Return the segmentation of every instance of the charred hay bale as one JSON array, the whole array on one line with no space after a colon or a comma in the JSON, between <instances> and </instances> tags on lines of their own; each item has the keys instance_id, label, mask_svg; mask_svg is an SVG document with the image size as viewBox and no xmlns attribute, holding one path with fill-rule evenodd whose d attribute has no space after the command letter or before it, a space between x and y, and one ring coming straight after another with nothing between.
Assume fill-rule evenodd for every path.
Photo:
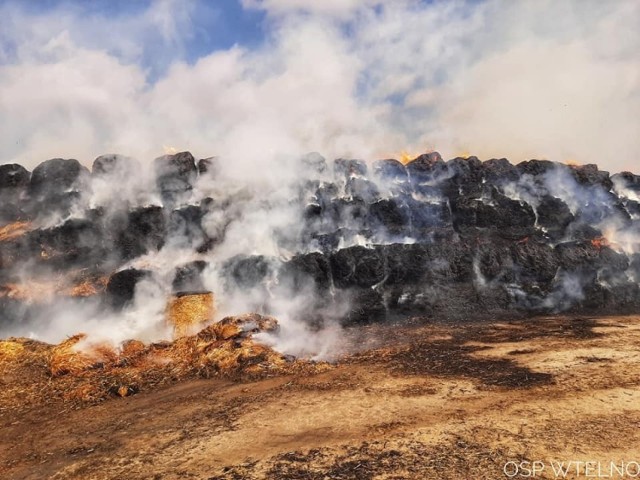
<instances>
[{"instance_id":1,"label":"charred hay bale","mask_svg":"<svg viewBox=\"0 0 640 480\"><path fill-rule=\"evenodd\" d=\"M409 214L410 223L413 229L413 234L421 238L425 237L422 233L428 232L433 228L440 228L452 225L452 220L451 211L446 201L421 201L410 197L405 199L405 203L407 207Z\"/></svg>"},{"instance_id":2,"label":"charred hay bale","mask_svg":"<svg viewBox=\"0 0 640 480\"><path fill-rule=\"evenodd\" d=\"M406 231L411 221L411 212L408 206L400 199L395 198L383 199L369 205L369 212L371 220L371 226L374 230L381 227L390 234L395 235L399 235Z\"/></svg>"},{"instance_id":3,"label":"charred hay bale","mask_svg":"<svg viewBox=\"0 0 640 480\"><path fill-rule=\"evenodd\" d=\"M126 175L133 174L137 168L141 168L139 162L129 157L117 154L106 154L96 158L93 163L91 173L92 177L105 177L116 176L124 178Z\"/></svg>"},{"instance_id":4,"label":"charred hay bale","mask_svg":"<svg viewBox=\"0 0 640 480\"><path fill-rule=\"evenodd\" d=\"M473 279L473 266L474 254L473 250L467 243L461 242L440 242L431 244L425 245L425 250L428 260L428 268L426 272L430 281L446 283L470 283Z\"/></svg>"},{"instance_id":5,"label":"charred hay bale","mask_svg":"<svg viewBox=\"0 0 640 480\"><path fill-rule=\"evenodd\" d=\"M358 231L367 228L368 224L369 210L367 205L362 199L358 198L349 199L345 198L336 198L331 200L330 204L322 211L327 215L326 220L333 223L336 228L347 228Z\"/></svg>"},{"instance_id":6,"label":"charred hay bale","mask_svg":"<svg viewBox=\"0 0 640 480\"><path fill-rule=\"evenodd\" d=\"M563 270L570 271L596 271L598 267L600 255L600 248L589 241L573 241L560 243L554 247L558 258L558 263Z\"/></svg>"},{"instance_id":7,"label":"charred hay bale","mask_svg":"<svg viewBox=\"0 0 640 480\"><path fill-rule=\"evenodd\" d=\"M602 238L602 232L596 228L582 221L576 220L567 227L566 233L566 237L575 241L580 242L590 242L594 240Z\"/></svg>"},{"instance_id":8,"label":"charred hay bale","mask_svg":"<svg viewBox=\"0 0 640 480\"><path fill-rule=\"evenodd\" d=\"M402 244L398 243L381 247L383 250L386 261L386 272L385 285L403 285L419 283L424 277L430 266L431 260L426 246L419 244Z\"/></svg>"},{"instance_id":9,"label":"charred hay bale","mask_svg":"<svg viewBox=\"0 0 640 480\"><path fill-rule=\"evenodd\" d=\"M560 266L558 257L553 247L545 243L535 241L531 240L510 244L510 255L513 262L516 276L519 283L528 286L535 284L545 285L548 286L553 280Z\"/></svg>"},{"instance_id":10,"label":"charred hay bale","mask_svg":"<svg viewBox=\"0 0 640 480\"><path fill-rule=\"evenodd\" d=\"M198 160L197 165L197 171L199 175L207 175L213 178L217 177L221 169L220 162L219 158L215 157L210 157Z\"/></svg>"},{"instance_id":11,"label":"charred hay bale","mask_svg":"<svg viewBox=\"0 0 640 480\"><path fill-rule=\"evenodd\" d=\"M347 195L355 199L359 199L366 203L372 203L378 201L381 197L378 187L372 182L364 178L358 177L352 177L347 180L345 191Z\"/></svg>"},{"instance_id":12,"label":"charred hay bale","mask_svg":"<svg viewBox=\"0 0 640 480\"><path fill-rule=\"evenodd\" d=\"M590 225L595 225L608 222L615 220L623 223L627 225L631 222L631 218L624 206L617 196L609 192L599 192L599 195L594 193L594 200L586 202L582 204L576 214L577 221Z\"/></svg>"},{"instance_id":13,"label":"charred hay bale","mask_svg":"<svg viewBox=\"0 0 640 480\"><path fill-rule=\"evenodd\" d=\"M33 197L44 198L54 198L59 195L72 190L81 191L87 188L89 175L89 170L74 159L67 159L55 158L44 162L40 164L33 170L30 181L29 188L30 193Z\"/></svg>"},{"instance_id":14,"label":"charred hay bale","mask_svg":"<svg viewBox=\"0 0 640 480\"><path fill-rule=\"evenodd\" d=\"M499 193L496 189L492 188L490 202L482 198L468 197L461 197L452 201L451 206L454 227L458 231L470 228L492 229L503 235L525 236L533 234L535 222L535 215L531 206L523 202L513 200Z\"/></svg>"},{"instance_id":15,"label":"charred hay bale","mask_svg":"<svg viewBox=\"0 0 640 480\"><path fill-rule=\"evenodd\" d=\"M144 254L150 251L160 250L164 246L166 234L166 221L164 209L158 206L150 206L148 207L142 207L129 212L119 225L114 225L113 228L116 229L115 238L116 246L122 258L128 260Z\"/></svg>"},{"instance_id":16,"label":"charred hay bale","mask_svg":"<svg viewBox=\"0 0 640 480\"><path fill-rule=\"evenodd\" d=\"M354 287L339 293L337 297L346 297L337 301L345 300L349 306L348 310L342 320L342 323L346 325L361 324L368 324L383 321L387 318L387 310L383 295L377 290L370 288L362 288Z\"/></svg>"},{"instance_id":17,"label":"charred hay bale","mask_svg":"<svg viewBox=\"0 0 640 480\"><path fill-rule=\"evenodd\" d=\"M363 177L367 175L367 166L365 162L361 160L340 158L334 160L334 166L333 168L336 179L341 180L347 180L352 177L357 176L361 176Z\"/></svg>"},{"instance_id":18,"label":"charred hay bale","mask_svg":"<svg viewBox=\"0 0 640 480\"><path fill-rule=\"evenodd\" d=\"M408 173L410 181L414 184L421 183L428 183L435 182L447 176L447 166L438 152L433 152L429 153L426 153L419 156L406 164L406 170Z\"/></svg>"},{"instance_id":19,"label":"charred hay bale","mask_svg":"<svg viewBox=\"0 0 640 480\"><path fill-rule=\"evenodd\" d=\"M190 205L171 211L167 224L167 233L168 241L174 245L186 248L191 246L197 248L208 241L208 237L203 228L202 223L204 215L203 211L199 206Z\"/></svg>"},{"instance_id":20,"label":"charred hay bale","mask_svg":"<svg viewBox=\"0 0 640 480\"><path fill-rule=\"evenodd\" d=\"M310 174L322 174L327 171L328 168L326 160L322 155L317 152L311 152L301 157L301 162L304 172Z\"/></svg>"},{"instance_id":21,"label":"charred hay bale","mask_svg":"<svg viewBox=\"0 0 640 480\"><path fill-rule=\"evenodd\" d=\"M612 182L616 187L616 189L627 189L631 191L636 193L640 193L640 175L636 175L630 172L623 172L617 173L610 177ZM622 195L624 195L624 191L618 192Z\"/></svg>"},{"instance_id":22,"label":"charred hay bale","mask_svg":"<svg viewBox=\"0 0 640 480\"><path fill-rule=\"evenodd\" d=\"M207 261L197 260L176 267L172 283L172 289L174 293L198 291L203 291L205 289L202 277L202 273L208 265Z\"/></svg>"},{"instance_id":23,"label":"charred hay bale","mask_svg":"<svg viewBox=\"0 0 640 480\"><path fill-rule=\"evenodd\" d=\"M588 165L575 166L571 165L568 169L578 184L588 186L600 186L608 191L613 187L613 183L608 172L599 170L597 165L593 164L586 164Z\"/></svg>"},{"instance_id":24,"label":"charred hay bale","mask_svg":"<svg viewBox=\"0 0 640 480\"><path fill-rule=\"evenodd\" d=\"M154 160L154 168L156 176L156 184L161 194L163 201L173 204L183 199L186 194L191 191L197 177L197 169L194 158L190 152L182 152L172 155L165 155Z\"/></svg>"},{"instance_id":25,"label":"charred hay bale","mask_svg":"<svg viewBox=\"0 0 640 480\"><path fill-rule=\"evenodd\" d=\"M546 229L552 238L557 238L563 234L568 226L575 220L575 218L568 206L563 200L549 195L545 195L538 200L540 202L536 208L537 218L537 224Z\"/></svg>"},{"instance_id":26,"label":"charred hay bale","mask_svg":"<svg viewBox=\"0 0 640 480\"><path fill-rule=\"evenodd\" d=\"M5 164L0 166L0 191L3 191L7 189L19 189L28 187L30 180L30 173L22 166L18 164Z\"/></svg>"},{"instance_id":27,"label":"charred hay bale","mask_svg":"<svg viewBox=\"0 0 640 480\"><path fill-rule=\"evenodd\" d=\"M492 283L507 282L512 282L514 279L514 264L508 247L504 245L497 245L495 242L490 244L482 244L478 246L475 252L474 263L474 268L477 279L482 285L486 282Z\"/></svg>"},{"instance_id":28,"label":"charred hay bale","mask_svg":"<svg viewBox=\"0 0 640 480\"><path fill-rule=\"evenodd\" d=\"M235 287L246 289L254 288L262 284L274 273L276 265L276 260L262 255L238 255L228 260L223 264L222 269L223 274L227 282L227 286L232 288Z\"/></svg>"},{"instance_id":29,"label":"charred hay bale","mask_svg":"<svg viewBox=\"0 0 640 480\"><path fill-rule=\"evenodd\" d=\"M561 168L565 169L568 167L566 165L551 161L547 160L541 160L531 159L533 160L524 161L516 165L517 170L519 171L521 175L528 174L534 176L542 176L553 171L557 168Z\"/></svg>"},{"instance_id":30,"label":"charred hay bale","mask_svg":"<svg viewBox=\"0 0 640 480\"><path fill-rule=\"evenodd\" d=\"M385 276L385 261L382 248L367 248L360 246L355 246L339 250L330 256L330 263L334 285L339 288L360 287L370 287L382 281Z\"/></svg>"},{"instance_id":31,"label":"charred hay bale","mask_svg":"<svg viewBox=\"0 0 640 480\"><path fill-rule=\"evenodd\" d=\"M72 219L65 221L62 225L49 229L39 229L28 233L40 247L42 253L37 257L51 265L67 269L73 267L84 267L98 263L103 260L106 253L105 248L102 242L103 236L102 231L99 225L86 219Z\"/></svg>"},{"instance_id":32,"label":"charred hay bale","mask_svg":"<svg viewBox=\"0 0 640 480\"><path fill-rule=\"evenodd\" d=\"M623 200L623 206L629 217L635 221L637 221L640 217L640 202L628 199Z\"/></svg>"},{"instance_id":33,"label":"charred hay bale","mask_svg":"<svg viewBox=\"0 0 640 480\"><path fill-rule=\"evenodd\" d=\"M505 183L514 182L518 180L520 176L520 174L517 167L513 165L505 158L499 159L491 159L482 163L483 177L490 185L501 185Z\"/></svg>"},{"instance_id":34,"label":"charred hay bale","mask_svg":"<svg viewBox=\"0 0 640 480\"><path fill-rule=\"evenodd\" d=\"M446 162L447 172L446 178L441 183L441 187L445 195L450 198L459 195L481 194L482 188L482 182L483 174L482 163L477 157L473 156L467 158L457 157Z\"/></svg>"},{"instance_id":35,"label":"charred hay bale","mask_svg":"<svg viewBox=\"0 0 640 480\"><path fill-rule=\"evenodd\" d=\"M215 314L215 301L213 293L209 292L184 292L176 294L170 299L167 308L167 321L173 328L173 337L178 338L188 335L192 335L201 329L206 324L212 320Z\"/></svg>"},{"instance_id":36,"label":"charred hay bale","mask_svg":"<svg viewBox=\"0 0 640 480\"><path fill-rule=\"evenodd\" d=\"M336 183L330 182L321 182L315 192L314 197L317 201L323 208L329 205L333 199L339 196L340 192L340 187Z\"/></svg>"},{"instance_id":37,"label":"charred hay bale","mask_svg":"<svg viewBox=\"0 0 640 480\"><path fill-rule=\"evenodd\" d=\"M373 162L373 173L375 177L383 181L399 182L403 183L408 181L408 175L405 166L397 160L393 159L385 159Z\"/></svg>"},{"instance_id":38,"label":"charred hay bale","mask_svg":"<svg viewBox=\"0 0 640 480\"><path fill-rule=\"evenodd\" d=\"M295 291L301 291L307 286L311 284L316 292L325 292L329 290L331 283L331 268L329 260L327 256L318 252L312 252L312 253L296 255L284 264L279 276L280 280Z\"/></svg>"},{"instance_id":39,"label":"charred hay bale","mask_svg":"<svg viewBox=\"0 0 640 480\"><path fill-rule=\"evenodd\" d=\"M27 220L32 216L28 211L29 209L24 209L24 203L19 193L10 191L15 189L10 188L0 191L0 226L10 224L22 220Z\"/></svg>"},{"instance_id":40,"label":"charred hay bale","mask_svg":"<svg viewBox=\"0 0 640 480\"><path fill-rule=\"evenodd\" d=\"M117 310L124 308L133 301L137 284L142 280L151 277L151 272L147 270L141 270L131 268L114 273L110 278L105 289L105 299L108 305Z\"/></svg>"}]
</instances>

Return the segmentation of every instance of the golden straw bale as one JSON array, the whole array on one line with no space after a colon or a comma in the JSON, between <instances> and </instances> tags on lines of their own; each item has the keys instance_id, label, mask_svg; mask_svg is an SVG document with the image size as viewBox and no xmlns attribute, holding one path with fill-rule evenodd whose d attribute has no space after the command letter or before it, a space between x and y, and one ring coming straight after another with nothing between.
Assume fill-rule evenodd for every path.
<instances>
[{"instance_id":1,"label":"golden straw bale","mask_svg":"<svg viewBox=\"0 0 640 480\"><path fill-rule=\"evenodd\" d=\"M167 316L168 322L174 327L174 339L195 333L199 329L213 318L215 311L214 295L210 292L183 294L171 298L167 310Z\"/></svg>"},{"instance_id":2,"label":"golden straw bale","mask_svg":"<svg viewBox=\"0 0 640 480\"><path fill-rule=\"evenodd\" d=\"M22 354L24 350L24 346L20 343L15 341L8 340L4 341L0 341L0 362L6 362L14 360Z\"/></svg>"}]
</instances>

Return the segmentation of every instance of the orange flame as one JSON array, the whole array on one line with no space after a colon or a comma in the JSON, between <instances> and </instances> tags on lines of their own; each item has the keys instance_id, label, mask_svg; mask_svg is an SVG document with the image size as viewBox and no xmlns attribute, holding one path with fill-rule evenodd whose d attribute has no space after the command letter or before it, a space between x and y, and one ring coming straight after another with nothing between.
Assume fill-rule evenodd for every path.
<instances>
[{"instance_id":1,"label":"orange flame","mask_svg":"<svg viewBox=\"0 0 640 480\"><path fill-rule=\"evenodd\" d=\"M610 246L610 243L606 238L602 237L598 237L591 240L591 245L600 250L603 248Z\"/></svg>"}]
</instances>

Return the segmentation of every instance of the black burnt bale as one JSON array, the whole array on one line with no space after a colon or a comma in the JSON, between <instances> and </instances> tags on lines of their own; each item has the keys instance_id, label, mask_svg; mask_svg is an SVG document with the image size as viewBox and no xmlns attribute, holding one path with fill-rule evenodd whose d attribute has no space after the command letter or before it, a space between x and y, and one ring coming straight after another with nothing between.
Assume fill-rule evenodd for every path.
<instances>
[{"instance_id":1,"label":"black burnt bale","mask_svg":"<svg viewBox=\"0 0 640 480\"><path fill-rule=\"evenodd\" d=\"M636 193L640 193L640 175L636 175L630 172L622 172L620 173L614 174L611 178L612 183L616 186L620 186L625 189L628 189ZM624 195L624 192L620 192L621 195Z\"/></svg>"},{"instance_id":2,"label":"black burnt bale","mask_svg":"<svg viewBox=\"0 0 640 480\"><path fill-rule=\"evenodd\" d=\"M473 248L466 242L440 242L426 245L425 246L425 251L427 255L427 268L425 271L426 279L431 282L438 283L470 283L474 278L473 266L474 254Z\"/></svg>"},{"instance_id":3,"label":"black burnt bale","mask_svg":"<svg viewBox=\"0 0 640 480\"><path fill-rule=\"evenodd\" d=\"M636 219L640 218L640 202L632 200L627 199L623 201L623 206L630 218L634 218Z\"/></svg>"},{"instance_id":4,"label":"black burnt bale","mask_svg":"<svg viewBox=\"0 0 640 480\"><path fill-rule=\"evenodd\" d=\"M613 193L604 191L596 187L590 189L590 194L587 201L580 206L576 215L576 219L586 224L596 225L602 222L608 222L614 220L629 225L631 218L620 199Z\"/></svg>"},{"instance_id":5,"label":"black burnt bale","mask_svg":"<svg viewBox=\"0 0 640 480\"><path fill-rule=\"evenodd\" d=\"M550 172L554 171L557 167L563 168L567 168L565 165L547 160L538 160L534 159L532 160L524 161L515 166L521 175L528 174L534 176L542 176Z\"/></svg>"},{"instance_id":6,"label":"black burnt bale","mask_svg":"<svg viewBox=\"0 0 640 480\"><path fill-rule=\"evenodd\" d=\"M516 275L518 283L527 286L535 285L548 288L555 277L560 266L558 255L552 246L534 239L527 239L510 245L510 255L514 265L514 274Z\"/></svg>"},{"instance_id":7,"label":"black burnt bale","mask_svg":"<svg viewBox=\"0 0 640 480\"><path fill-rule=\"evenodd\" d=\"M123 224L119 225L115 242L118 250L123 260L129 260L152 251L160 250L164 246L166 235L166 221L164 209L158 206L150 206L136 209L128 213L124 220Z\"/></svg>"},{"instance_id":8,"label":"black burnt bale","mask_svg":"<svg viewBox=\"0 0 640 480\"><path fill-rule=\"evenodd\" d=\"M593 164L586 164L588 165L576 166L570 166L569 170L574 178L580 185L589 186L600 186L608 191L613 187L613 183L608 172L599 170L597 165Z\"/></svg>"},{"instance_id":9,"label":"black burnt bale","mask_svg":"<svg viewBox=\"0 0 640 480\"><path fill-rule=\"evenodd\" d=\"M536 208L537 216L537 222L538 226L545 228L548 232L551 238L558 238L562 236L567 228L575 219L570 209L564 201L550 195L544 195L539 199L539 204Z\"/></svg>"},{"instance_id":10,"label":"black burnt bale","mask_svg":"<svg viewBox=\"0 0 640 480\"><path fill-rule=\"evenodd\" d=\"M244 289L254 288L260 285L273 273L274 268L274 260L268 257L261 255L253 255L249 256L243 255L238 255L228 260L223 264L222 269L223 274L227 282L227 286L232 288L236 287Z\"/></svg>"},{"instance_id":11,"label":"black burnt bale","mask_svg":"<svg viewBox=\"0 0 640 480\"><path fill-rule=\"evenodd\" d=\"M383 181L402 182L408 182L408 175L405 166L397 160L393 159L385 159L373 162L373 172L374 176Z\"/></svg>"},{"instance_id":12,"label":"black burnt bale","mask_svg":"<svg viewBox=\"0 0 640 480\"><path fill-rule=\"evenodd\" d=\"M314 194L314 199L324 208L328 206L332 201L340 195L340 187L336 183L330 182L321 182L316 190Z\"/></svg>"},{"instance_id":13,"label":"black burnt bale","mask_svg":"<svg viewBox=\"0 0 640 480\"><path fill-rule=\"evenodd\" d=\"M99 225L86 219L70 219L59 226L49 229L32 231L29 235L40 245L40 249L44 254L39 259L54 267L64 269L86 267L103 262L107 252L103 243L103 234Z\"/></svg>"},{"instance_id":14,"label":"black burnt bale","mask_svg":"<svg viewBox=\"0 0 640 480\"><path fill-rule=\"evenodd\" d=\"M367 223L369 212L368 207L362 199L356 198L351 199L345 198L336 198L331 200L325 211L328 217L327 220L333 222L338 227L354 229L358 231L367 227Z\"/></svg>"},{"instance_id":15,"label":"black burnt bale","mask_svg":"<svg viewBox=\"0 0 640 480\"><path fill-rule=\"evenodd\" d=\"M105 298L107 305L117 310L124 308L133 301L137 284L142 280L151 277L151 272L146 270L140 270L132 268L113 273L110 277L105 290Z\"/></svg>"},{"instance_id":16,"label":"black burnt bale","mask_svg":"<svg viewBox=\"0 0 640 480\"><path fill-rule=\"evenodd\" d=\"M193 155L189 152L182 152L172 155L165 155L154 160L154 166L156 177L156 184L161 194L163 201L174 203L180 201L187 193L191 191L196 180L198 171Z\"/></svg>"},{"instance_id":17,"label":"black burnt bale","mask_svg":"<svg viewBox=\"0 0 640 480\"><path fill-rule=\"evenodd\" d=\"M559 266L566 271L597 271L601 264L600 259L600 248L596 243L589 241L572 241L561 243L555 246L555 250L558 257Z\"/></svg>"},{"instance_id":18,"label":"black burnt bale","mask_svg":"<svg viewBox=\"0 0 640 480\"><path fill-rule=\"evenodd\" d=\"M0 193L6 189L26 188L30 182L30 173L22 166L18 164L5 164L0 166Z\"/></svg>"},{"instance_id":19,"label":"black burnt bale","mask_svg":"<svg viewBox=\"0 0 640 480\"><path fill-rule=\"evenodd\" d=\"M325 253L331 252L337 249L340 243L341 234L340 229L332 232L314 232L309 235L311 245L318 248Z\"/></svg>"},{"instance_id":20,"label":"black burnt bale","mask_svg":"<svg viewBox=\"0 0 640 480\"><path fill-rule=\"evenodd\" d=\"M136 161L134 159L117 154L108 154L106 155L102 155L96 158L93 163L91 173L93 177L124 176L135 173L136 168L140 168L140 164Z\"/></svg>"},{"instance_id":21,"label":"black burnt bale","mask_svg":"<svg viewBox=\"0 0 640 480\"><path fill-rule=\"evenodd\" d=\"M364 178L358 177L353 177L348 179L345 189L347 195L355 199L361 200L366 203L371 203L375 202L381 198L380 192L376 184Z\"/></svg>"},{"instance_id":22,"label":"black burnt bale","mask_svg":"<svg viewBox=\"0 0 640 480\"><path fill-rule=\"evenodd\" d=\"M520 174L517 167L513 165L505 158L500 159L491 159L482 163L483 177L489 184L498 186L506 183L518 181Z\"/></svg>"},{"instance_id":23,"label":"black burnt bale","mask_svg":"<svg viewBox=\"0 0 640 480\"><path fill-rule=\"evenodd\" d=\"M363 160L338 158L334 160L334 174L337 179L344 179L346 180L354 176L366 176L368 171L367 164Z\"/></svg>"},{"instance_id":24,"label":"black burnt bale","mask_svg":"<svg viewBox=\"0 0 640 480\"><path fill-rule=\"evenodd\" d=\"M363 324L367 324L384 321L387 316L387 309L382 294L377 290L370 288L351 288L338 296L346 296L348 301L349 309L346 314L342 323L346 325Z\"/></svg>"},{"instance_id":25,"label":"black burnt bale","mask_svg":"<svg viewBox=\"0 0 640 480\"><path fill-rule=\"evenodd\" d=\"M514 281L514 263L511 257L509 248L505 245L497 245L493 242L490 244L482 244L477 247L474 256L474 272L477 277L476 280L483 284L484 282L497 283L510 283Z\"/></svg>"},{"instance_id":26,"label":"black burnt bale","mask_svg":"<svg viewBox=\"0 0 640 480\"><path fill-rule=\"evenodd\" d=\"M328 168L326 160L322 155L317 152L312 152L305 155L301 158L301 163L305 172L311 174L322 174L326 172Z\"/></svg>"},{"instance_id":27,"label":"black burnt bale","mask_svg":"<svg viewBox=\"0 0 640 480\"><path fill-rule=\"evenodd\" d=\"M460 195L479 195L482 191L482 185L483 173L482 162L476 157L472 156L467 158L458 157L448 161L446 164L448 172L445 180L441 183L441 187L445 195L450 198Z\"/></svg>"},{"instance_id":28,"label":"black burnt bale","mask_svg":"<svg viewBox=\"0 0 640 480\"><path fill-rule=\"evenodd\" d=\"M471 197L460 197L451 202L454 228L458 231L463 231L469 228L494 229L501 235L514 236L527 236L533 233L535 222L535 215L531 206L525 203L511 199L502 194L492 187L490 199Z\"/></svg>"},{"instance_id":29,"label":"black burnt bale","mask_svg":"<svg viewBox=\"0 0 640 480\"><path fill-rule=\"evenodd\" d=\"M311 284L315 291L324 292L329 290L331 283L331 269L329 260L327 256L318 252L312 252L312 253L296 255L283 266L280 276L281 280L294 291L300 291Z\"/></svg>"},{"instance_id":30,"label":"black burnt bale","mask_svg":"<svg viewBox=\"0 0 640 480\"><path fill-rule=\"evenodd\" d=\"M370 249L360 246L355 246L339 250L330 256L330 262L334 285L339 288L357 287L370 287L382 281L385 276L385 261L382 249Z\"/></svg>"},{"instance_id":31,"label":"black burnt bale","mask_svg":"<svg viewBox=\"0 0 640 480\"><path fill-rule=\"evenodd\" d=\"M172 281L172 289L174 293L189 292L201 292L206 291L202 277L202 273L208 265L207 261L197 260L176 267L174 277Z\"/></svg>"},{"instance_id":32,"label":"black burnt bale","mask_svg":"<svg viewBox=\"0 0 640 480\"><path fill-rule=\"evenodd\" d=\"M208 237L202 226L202 221L204 214L200 206L188 205L188 206L173 210L170 214L167 225L167 237L169 242L173 245L183 247L195 246L197 248L208 241Z\"/></svg>"},{"instance_id":33,"label":"black burnt bale","mask_svg":"<svg viewBox=\"0 0 640 480\"><path fill-rule=\"evenodd\" d=\"M411 219L411 211L407 205L402 200L395 198L390 198L377 201L369 206L369 212L371 219L371 226L375 231L382 227L386 233L393 235L399 235L405 233L409 233L408 229Z\"/></svg>"},{"instance_id":34,"label":"black burnt bale","mask_svg":"<svg viewBox=\"0 0 640 480\"><path fill-rule=\"evenodd\" d=\"M402 244L398 243L381 247L386 260L386 268L385 285L409 285L418 283L425 277L426 273L431 265L431 260L427 246L420 244Z\"/></svg>"},{"instance_id":35,"label":"black burnt bale","mask_svg":"<svg viewBox=\"0 0 640 480\"><path fill-rule=\"evenodd\" d=\"M46 197L55 197L71 190L81 191L86 189L88 185L89 170L74 159L67 159L55 158L44 162L39 165L33 170L30 181L29 190L32 196L41 198Z\"/></svg>"},{"instance_id":36,"label":"black burnt bale","mask_svg":"<svg viewBox=\"0 0 640 480\"><path fill-rule=\"evenodd\" d=\"M217 157L209 157L202 159L198 160L197 165L197 170L199 175L208 175L212 177L216 177L220 172L221 167L220 164L220 159Z\"/></svg>"},{"instance_id":37,"label":"black burnt bale","mask_svg":"<svg viewBox=\"0 0 640 480\"><path fill-rule=\"evenodd\" d=\"M406 164L406 169L409 175L410 181L415 184L418 183L428 183L438 181L446 177L448 173L446 164L438 152L431 152L419 156Z\"/></svg>"}]
</instances>

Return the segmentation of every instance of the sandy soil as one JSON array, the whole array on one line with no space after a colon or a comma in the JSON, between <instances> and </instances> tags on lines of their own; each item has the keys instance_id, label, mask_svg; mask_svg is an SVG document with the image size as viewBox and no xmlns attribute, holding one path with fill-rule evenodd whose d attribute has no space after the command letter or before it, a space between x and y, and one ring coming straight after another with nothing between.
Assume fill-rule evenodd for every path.
<instances>
[{"instance_id":1,"label":"sandy soil","mask_svg":"<svg viewBox=\"0 0 640 480\"><path fill-rule=\"evenodd\" d=\"M560 478L551 469L551 461L599 461L609 475L611 462L640 462L640 316L601 318L552 317L505 322L458 324L419 323L402 326L373 326L346 333L348 342L361 350L344 356L331 369L312 375L293 375L243 382L215 379L193 380L77 409L58 403L45 403L25 411L0 413L0 478L17 479L318 479L424 479L509 478L504 471L506 462L536 461L545 468L533 478ZM584 467L571 467L565 478L586 478ZM526 478L523 469L512 478Z\"/></svg>"}]
</instances>

